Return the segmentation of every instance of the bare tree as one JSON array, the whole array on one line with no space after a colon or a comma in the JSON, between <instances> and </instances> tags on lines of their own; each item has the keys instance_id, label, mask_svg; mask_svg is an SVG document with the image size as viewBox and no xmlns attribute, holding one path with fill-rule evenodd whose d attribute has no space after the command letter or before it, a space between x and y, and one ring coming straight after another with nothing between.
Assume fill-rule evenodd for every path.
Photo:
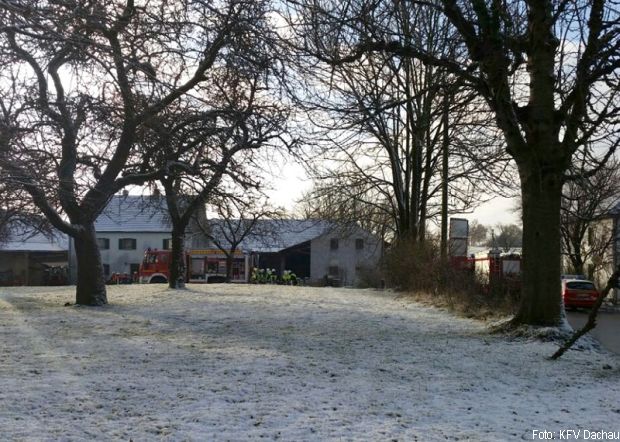
<instances>
[{"instance_id":1,"label":"bare tree","mask_svg":"<svg viewBox=\"0 0 620 442\"><path fill-rule=\"evenodd\" d=\"M522 302L512 324L558 325L561 320L560 283L560 210L563 185L574 156L579 151L594 157L593 146L608 153L599 156L598 163L604 162L619 144L620 86L617 74L620 63L620 13L615 0L534 0L488 1L462 0L410 1L418 7L439 11L456 31L457 51L448 57L430 52L424 47L372 32L357 19L382 7L384 2L359 1L296 2L300 28L305 34L302 45L317 54L323 54L323 60L335 66L356 63L374 53L387 53L399 57L411 57L445 69L465 83L484 98L504 136L506 152L515 160L520 178L523 212L523 235Z\"/></svg>"},{"instance_id":2,"label":"bare tree","mask_svg":"<svg viewBox=\"0 0 620 442\"><path fill-rule=\"evenodd\" d=\"M11 191L7 191L0 199L0 246L10 240L15 233L19 233L20 240L23 240L40 233L48 237L54 236L53 228L47 220L34 210L32 205L24 204L24 200L15 201L7 201L6 195L15 196L15 192ZM2 187L0 184L0 192L2 192Z\"/></svg>"},{"instance_id":3,"label":"bare tree","mask_svg":"<svg viewBox=\"0 0 620 442\"><path fill-rule=\"evenodd\" d=\"M522 238L523 234L522 230L518 225L512 224L500 224L502 223L496 225L492 231L492 238L488 241L488 246L493 247L497 247L501 249L505 252L509 252L513 248L522 246Z\"/></svg>"},{"instance_id":4,"label":"bare tree","mask_svg":"<svg viewBox=\"0 0 620 442\"><path fill-rule=\"evenodd\" d=\"M140 184L156 178L162 172L147 169L148 162L141 159L136 144L139 132L158 115L195 90L212 68L225 62L226 55L264 25L265 1L225 0L215 2L196 0L154 0L146 3L62 0L53 2L0 2L0 58L3 63L0 81L0 102L10 115L11 133L18 134L2 145L0 167L3 181L28 192L33 202L55 227L73 238L78 266L76 303L98 306L107 303L102 264L96 241L94 222L112 196L125 186Z\"/></svg>"},{"instance_id":5,"label":"bare tree","mask_svg":"<svg viewBox=\"0 0 620 442\"><path fill-rule=\"evenodd\" d=\"M589 267L587 271L590 278L596 272L610 263L613 267L613 262L607 262L606 258L612 258L610 248L614 240L613 222L604 222L610 211L620 201L620 178L617 161L613 161L592 176L580 176L581 171L575 170L575 179L564 184L561 217L561 234L563 249L570 262L570 273L586 274L586 262Z\"/></svg>"},{"instance_id":6,"label":"bare tree","mask_svg":"<svg viewBox=\"0 0 620 442\"><path fill-rule=\"evenodd\" d=\"M293 45L306 64L298 64L302 87L295 91L297 100L307 111L317 131L312 133L310 143L315 161L308 161L309 167L317 182L313 201L331 194L330 199L354 201L357 206L367 206L369 211L384 210L392 219L392 226L397 237L410 237L417 241L424 241L429 220L436 220L441 214L441 194L446 193L452 213L469 209L479 201L483 190L487 190L500 179L505 167L505 155L492 130L482 128L490 116L481 100L461 87L460 82L444 68L413 59L380 52L369 53L350 63L329 65L321 62L331 57L331 47L314 43ZM379 38L392 38L404 45L422 46L436 57L447 57L456 50L450 36L454 31L436 10L418 7L407 2L378 2L375 9L365 2L355 1L342 6L342 10L351 14L354 25ZM338 9L332 16L320 16L320 22L309 19L306 26L299 26L295 20L308 9L294 7L289 19L293 29L298 29L300 39L318 32L330 40L348 29L339 29ZM443 180L442 160L445 150L449 173ZM443 119L445 103L448 103L450 119ZM300 2L310 8L319 7L312 2ZM442 182L449 186L443 193Z\"/></svg>"},{"instance_id":7,"label":"bare tree","mask_svg":"<svg viewBox=\"0 0 620 442\"><path fill-rule=\"evenodd\" d=\"M144 152L151 152L152 170L164 169L158 180L163 187L172 226L172 245L169 283L171 288L184 288L185 262L185 233L192 220L196 218L200 221L199 213L217 197L221 199L231 197L222 189L233 184L246 189L257 188L260 184L255 172L255 151L281 139L286 129L286 112L277 105L267 102L261 92L265 75L260 69L252 71L245 64L243 73L230 63L224 69L218 70L211 80L206 83L207 90L202 90L202 98L195 106L187 103L183 109L161 116L144 137L145 141Z\"/></svg>"},{"instance_id":8,"label":"bare tree","mask_svg":"<svg viewBox=\"0 0 620 442\"><path fill-rule=\"evenodd\" d=\"M274 236L278 227L277 221L283 217L283 210L270 207L267 201L252 193L244 193L240 195L229 194L212 202L216 212L217 218L212 218L203 223L198 224L205 235L226 257L226 282L231 282L235 253L243 242L249 239L256 243L268 243Z\"/></svg>"},{"instance_id":9,"label":"bare tree","mask_svg":"<svg viewBox=\"0 0 620 442\"><path fill-rule=\"evenodd\" d=\"M488 227L478 222L478 220L473 220L469 225L469 237L470 245L475 245L473 246L485 244L486 245L489 231Z\"/></svg>"},{"instance_id":10,"label":"bare tree","mask_svg":"<svg viewBox=\"0 0 620 442\"><path fill-rule=\"evenodd\" d=\"M9 182L0 179L0 245L8 241L17 229L23 238L31 234L42 233L48 236L52 235L52 227L46 218L42 216L33 203L29 194L22 189L14 186ZM0 153L5 152L12 141L20 136L12 125L10 104L0 101Z\"/></svg>"},{"instance_id":11,"label":"bare tree","mask_svg":"<svg viewBox=\"0 0 620 442\"><path fill-rule=\"evenodd\" d=\"M393 241L397 232L394 222L393 206L386 201L379 192L373 192L363 182L359 187L345 178L341 181L335 178L327 182L318 179L313 188L302 196L297 203L296 211L301 218L306 219L326 220L342 229L348 226L358 226L365 230L374 234L386 241Z\"/></svg>"},{"instance_id":12,"label":"bare tree","mask_svg":"<svg viewBox=\"0 0 620 442\"><path fill-rule=\"evenodd\" d=\"M49 230L49 225L41 225L42 217L34 210L34 206L28 194L12 185L8 182L0 179L0 245L8 241L16 224L23 226L44 227ZM10 145L22 135L17 129L13 120L13 103L7 100L0 100L0 155L8 150Z\"/></svg>"}]
</instances>

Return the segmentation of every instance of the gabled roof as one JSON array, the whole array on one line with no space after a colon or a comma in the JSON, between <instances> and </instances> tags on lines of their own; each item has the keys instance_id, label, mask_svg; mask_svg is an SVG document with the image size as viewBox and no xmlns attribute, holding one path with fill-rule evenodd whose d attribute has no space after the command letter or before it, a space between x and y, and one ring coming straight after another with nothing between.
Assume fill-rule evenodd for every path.
<instances>
[{"instance_id":1,"label":"gabled roof","mask_svg":"<svg viewBox=\"0 0 620 442\"><path fill-rule=\"evenodd\" d=\"M244 251L250 252L267 253L274 253L303 243L314 239L330 231L333 227L331 223L320 220L259 220L254 227L251 234L247 236L238 248ZM229 243L221 235L217 235L218 229L212 228L212 232L217 238L221 244L226 248ZM219 223L223 223L222 219L211 219L207 222L212 226Z\"/></svg>"},{"instance_id":2,"label":"gabled roof","mask_svg":"<svg viewBox=\"0 0 620 442\"><path fill-rule=\"evenodd\" d=\"M0 251L11 252L61 252L68 251L68 237L55 229L47 235L39 232L34 232L19 224L12 226L11 232L8 241L0 243Z\"/></svg>"},{"instance_id":3,"label":"gabled roof","mask_svg":"<svg viewBox=\"0 0 620 442\"><path fill-rule=\"evenodd\" d=\"M102 213L97 219L95 223L95 228L97 232L158 232L167 233L171 231L166 202L164 197L151 195L144 196L126 195L115 195L110 201Z\"/></svg>"},{"instance_id":4,"label":"gabled roof","mask_svg":"<svg viewBox=\"0 0 620 442\"><path fill-rule=\"evenodd\" d=\"M96 232L137 232L170 233L171 229L165 198L161 196L153 196L115 195L110 201L107 207L97 219L95 225ZM319 237L338 228L334 224L323 220L259 220L254 227L251 234L247 236L238 248L246 252L273 253L301 244ZM228 242L222 235L218 235L218 240L224 247L228 247ZM212 225L225 222L220 219L210 219L208 223ZM218 229L211 229L214 234L218 234Z\"/></svg>"}]
</instances>

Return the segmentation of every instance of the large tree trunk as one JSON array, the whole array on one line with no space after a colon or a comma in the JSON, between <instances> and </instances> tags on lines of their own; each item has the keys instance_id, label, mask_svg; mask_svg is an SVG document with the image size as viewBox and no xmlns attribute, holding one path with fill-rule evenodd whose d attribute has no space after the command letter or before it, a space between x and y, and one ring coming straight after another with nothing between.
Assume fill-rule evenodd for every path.
<instances>
[{"instance_id":1,"label":"large tree trunk","mask_svg":"<svg viewBox=\"0 0 620 442\"><path fill-rule=\"evenodd\" d=\"M522 324L552 326L559 325L561 320L561 301L560 266L561 251L560 228L560 214L562 179L562 172L545 170L541 166L529 164L519 164L521 182L523 214L522 298L519 310L513 323Z\"/></svg>"},{"instance_id":2,"label":"large tree trunk","mask_svg":"<svg viewBox=\"0 0 620 442\"><path fill-rule=\"evenodd\" d=\"M230 283L232 279L232 270L234 258L234 251L233 251L226 256L226 283Z\"/></svg>"},{"instance_id":3,"label":"large tree trunk","mask_svg":"<svg viewBox=\"0 0 620 442\"><path fill-rule=\"evenodd\" d=\"M185 282L187 270L186 271L185 249L184 245L185 241L184 228L173 228L172 235L172 247L171 251L169 287L173 289L181 289L185 288Z\"/></svg>"},{"instance_id":4,"label":"large tree trunk","mask_svg":"<svg viewBox=\"0 0 620 442\"><path fill-rule=\"evenodd\" d=\"M77 275L76 304L95 306L99 306L107 304L107 298L105 282L100 252L96 240L96 235L94 224L84 225L79 235L73 238L77 263Z\"/></svg>"}]
</instances>

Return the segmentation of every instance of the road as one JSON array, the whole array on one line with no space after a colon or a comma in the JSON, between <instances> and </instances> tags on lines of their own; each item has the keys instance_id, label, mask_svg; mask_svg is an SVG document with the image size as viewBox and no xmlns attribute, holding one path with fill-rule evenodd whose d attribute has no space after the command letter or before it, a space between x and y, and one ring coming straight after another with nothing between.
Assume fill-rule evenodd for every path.
<instances>
[{"instance_id":1,"label":"road","mask_svg":"<svg viewBox=\"0 0 620 442\"><path fill-rule=\"evenodd\" d=\"M597 319L597 325L590 333L600 341L603 347L612 352L620 354L620 312L599 312ZM586 323L588 316L588 312L584 310L580 310L575 312L567 312L567 316L570 324L575 329L580 328Z\"/></svg>"}]
</instances>

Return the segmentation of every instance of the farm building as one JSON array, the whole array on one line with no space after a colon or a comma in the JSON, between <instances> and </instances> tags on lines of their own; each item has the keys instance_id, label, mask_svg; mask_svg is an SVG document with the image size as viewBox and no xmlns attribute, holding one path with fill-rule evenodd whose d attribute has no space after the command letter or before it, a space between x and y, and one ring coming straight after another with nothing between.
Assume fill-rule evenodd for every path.
<instances>
[{"instance_id":1,"label":"farm building","mask_svg":"<svg viewBox=\"0 0 620 442\"><path fill-rule=\"evenodd\" d=\"M59 285L67 282L66 273L68 261L68 243L65 235L53 230L47 234L32 231L16 223L12 228L8 240L0 244L0 286L19 285Z\"/></svg>"}]
</instances>

